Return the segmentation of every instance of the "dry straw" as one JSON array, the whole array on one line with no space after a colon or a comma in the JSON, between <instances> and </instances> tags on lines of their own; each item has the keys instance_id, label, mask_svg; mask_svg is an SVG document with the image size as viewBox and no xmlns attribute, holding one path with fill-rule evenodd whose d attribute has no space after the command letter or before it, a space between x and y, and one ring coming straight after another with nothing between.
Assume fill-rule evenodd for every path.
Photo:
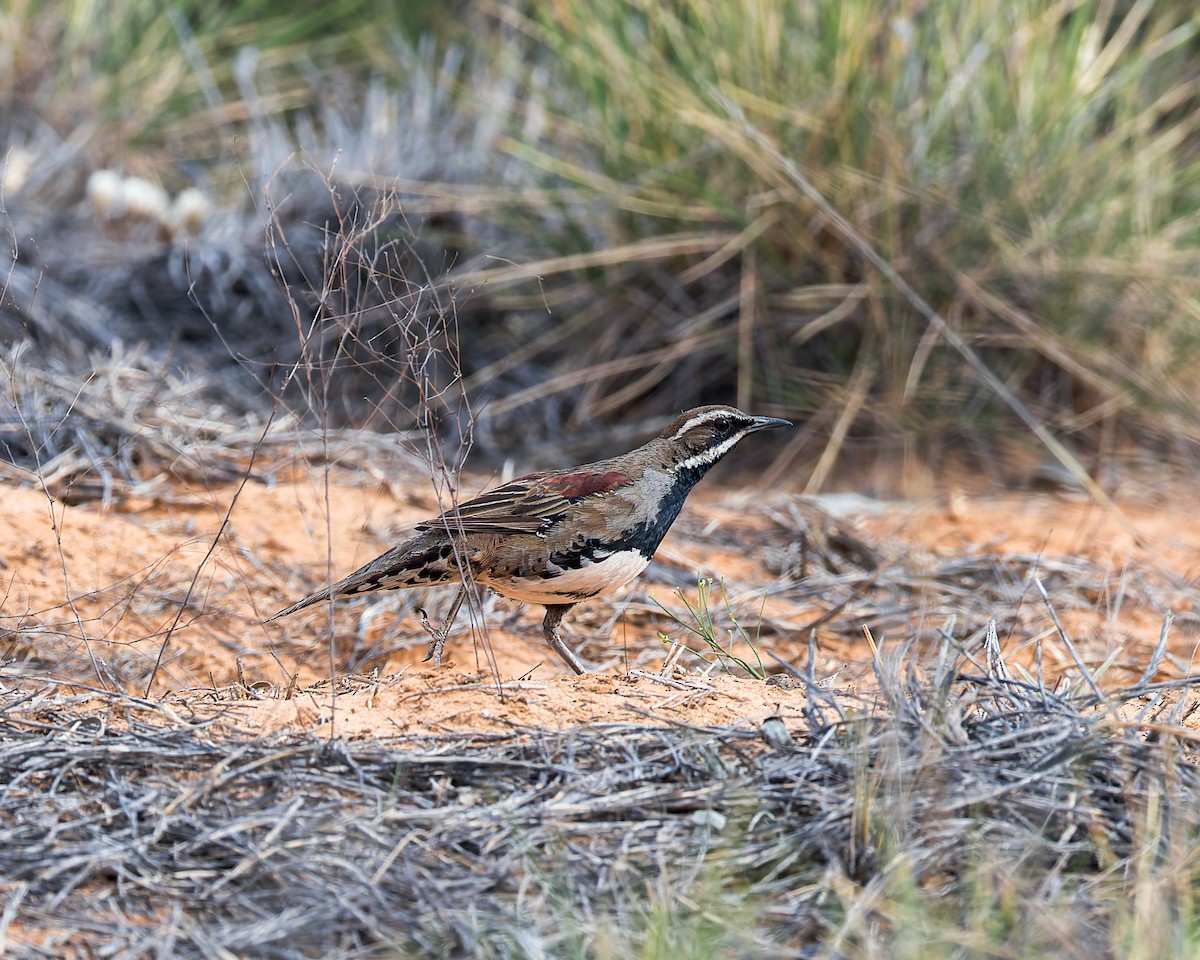
<instances>
[{"instance_id":1,"label":"dry straw","mask_svg":"<svg viewBox=\"0 0 1200 960\"><path fill-rule=\"evenodd\" d=\"M0 865L5 901L0 937L16 957L72 952L102 941L120 956L368 956L383 952L505 956L558 955L652 935L654 890L670 890L678 923L697 898L711 917L717 942L748 955L849 955L869 934L879 947L897 940L902 895L935 902L992 870L1025 887L1026 939L1050 936L1037 912L1057 909L1063 955L1104 956L1122 914L1112 902L1150 858L1168 865L1198 828L1197 770L1182 754L1191 745L1172 717L1194 693L1193 684L1139 684L1105 693L1121 722L1088 691L1064 695L1012 677L992 643L986 668L944 639L924 677L903 651L882 652L874 664L877 693L868 698L833 694L808 671L792 680L809 691L806 713L762 725L710 729L614 724L555 731L323 742L304 736L221 735L175 716L187 703L166 707L130 697L78 698L46 684L6 682L0 693Z\"/></svg>"}]
</instances>

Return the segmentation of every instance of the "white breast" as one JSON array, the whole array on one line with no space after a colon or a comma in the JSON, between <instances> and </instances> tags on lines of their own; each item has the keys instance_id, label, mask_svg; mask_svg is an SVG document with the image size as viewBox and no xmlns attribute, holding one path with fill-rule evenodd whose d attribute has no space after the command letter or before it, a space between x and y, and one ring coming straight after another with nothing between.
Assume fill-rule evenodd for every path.
<instances>
[{"instance_id":1,"label":"white breast","mask_svg":"<svg viewBox=\"0 0 1200 960\"><path fill-rule=\"evenodd\" d=\"M545 604L572 602L611 592L635 579L648 566L649 560L636 550L618 551L591 564L586 563L578 569L567 569L550 578L517 578L483 581L502 595L520 601Z\"/></svg>"}]
</instances>

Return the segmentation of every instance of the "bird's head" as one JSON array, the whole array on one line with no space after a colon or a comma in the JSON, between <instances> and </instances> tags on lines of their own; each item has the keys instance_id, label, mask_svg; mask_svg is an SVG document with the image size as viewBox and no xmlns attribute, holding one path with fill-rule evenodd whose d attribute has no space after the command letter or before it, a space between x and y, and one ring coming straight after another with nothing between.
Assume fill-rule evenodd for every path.
<instances>
[{"instance_id":1,"label":"bird's head","mask_svg":"<svg viewBox=\"0 0 1200 960\"><path fill-rule=\"evenodd\" d=\"M776 418L751 416L731 406L715 405L696 408L682 413L666 427L660 435L660 440L665 441L672 466L676 473L693 471L701 475L728 453L746 436L753 432L792 425L789 421Z\"/></svg>"}]
</instances>

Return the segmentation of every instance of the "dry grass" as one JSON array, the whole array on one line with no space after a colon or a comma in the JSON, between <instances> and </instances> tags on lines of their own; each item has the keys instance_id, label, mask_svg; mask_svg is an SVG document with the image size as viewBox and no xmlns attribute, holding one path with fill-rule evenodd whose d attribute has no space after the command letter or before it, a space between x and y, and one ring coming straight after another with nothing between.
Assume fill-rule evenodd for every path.
<instances>
[{"instance_id":1,"label":"dry grass","mask_svg":"<svg viewBox=\"0 0 1200 960\"><path fill-rule=\"evenodd\" d=\"M1200 799L1190 739L1174 725L1195 697L1193 681L1066 694L1012 679L994 648L976 658L946 640L924 667L901 655L879 657L870 696L833 695L810 671L791 680L809 692L805 717L769 720L759 730L595 725L557 733L522 728L500 735L334 742L220 733L183 719L187 701L161 704L120 696L72 698L63 687L5 683L0 701L0 861L8 906L0 930L12 956L76 955L99 940L127 956L371 956L383 954L644 956L657 937L713 955L916 956L909 923L919 917L927 947L949 957L998 950L1024 955L1127 956L1123 938L1138 936L1168 952L1195 941L1188 921L1198 880L1192 860Z\"/></svg>"},{"instance_id":2,"label":"dry grass","mask_svg":"<svg viewBox=\"0 0 1200 960\"><path fill-rule=\"evenodd\" d=\"M406 344L389 333L388 305L452 314L473 347L462 360L463 389L477 411L475 443L497 461L516 452L514 433L550 442L548 461L576 458L601 424L636 431L667 412L715 398L806 417L807 428L780 462L819 490L841 462L918 453L936 466L945 449L972 444L1002 473L1006 457L988 446L1018 423L1082 474L1096 474L1127 440L1194 464L1194 205L1187 186L1195 175L1191 8L1176 2L1126 9L1103 4L944 6L870 17L868 5L693 4L684 12L630 0L566 7L543 19L501 2L466 18L470 29L401 40L422 16L408 12L366 30L353 2L291 24L268 0L205 18L185 4L172 20L135 4L126 20L154 20L154 29L131 48L125 22L95 24L87 7L57 0L58 19L21 4L10 21L9 61L25 81L12 115L44 115L44 125L14 124L3 223L16 251L0 314L0 334L23 323L43 348L71 356L84 376L87 356L113 339L153 344L148 362L197 372L233 411L262 413L274 401L309 416L313 397L278 396L278 372L320 358L336 423L411 428L413 404L381 399ZM216 215L192 235L99 216L80 203L90 172L119 165L178 190L190 180L214 200ZM78 116L146 82L121 141L110 125L81 128ZM342 299L324 285L348 241L376 272ZM31 50L53 50L62 30L77 56L56 72ZM317 316L316 339L345 354L336 361L299 330ZM222 55L248 40L247 15L260 31L239 58ZM54 95L64 76L74 96Z\"/></svg>"}]
</instances>

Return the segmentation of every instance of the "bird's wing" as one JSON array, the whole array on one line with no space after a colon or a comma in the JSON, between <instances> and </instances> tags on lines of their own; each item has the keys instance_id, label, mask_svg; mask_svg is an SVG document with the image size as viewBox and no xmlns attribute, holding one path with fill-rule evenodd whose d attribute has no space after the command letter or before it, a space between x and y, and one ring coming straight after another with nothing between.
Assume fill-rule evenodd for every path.
<instances>
[{"instance_id":1,"label":"bird's wing","mask_svg":"<svg viewBox=\"0 0 1200 960\"><path fill-rule=\"evenodd\" d=\"M587 471L570 473L536 474L520 478L463 503L434 519L417 524L417 530L443 529L453 533L539 533L561 518L573 504L586 497L607 493L631 482L629 477L620 471L609 470L597 472Z\"/></svg>"}]
</instances>

